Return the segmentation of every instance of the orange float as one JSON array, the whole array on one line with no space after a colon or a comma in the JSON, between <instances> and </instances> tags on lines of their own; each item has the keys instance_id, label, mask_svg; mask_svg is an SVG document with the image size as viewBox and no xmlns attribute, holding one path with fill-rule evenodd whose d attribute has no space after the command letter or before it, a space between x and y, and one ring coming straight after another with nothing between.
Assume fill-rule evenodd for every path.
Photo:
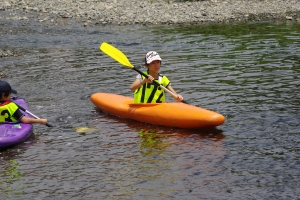
<instances>
[{"instance_id":1,"label":"orange float","mask_svg":"<svg viewBox=\"0 0 300 200\"><path fill-rule=\"evenodd\" d=\"M133 98L119 95L115 94L105 93L95 93L90 98L93 104L101 110L110 114L125 118L127 118L142 122L159 125L192 129L215 127L223 124L225 120L224 116L215 112L191 105L178 102L159 103L141 104L135 104Z\"/></svg>"}]
</instances>

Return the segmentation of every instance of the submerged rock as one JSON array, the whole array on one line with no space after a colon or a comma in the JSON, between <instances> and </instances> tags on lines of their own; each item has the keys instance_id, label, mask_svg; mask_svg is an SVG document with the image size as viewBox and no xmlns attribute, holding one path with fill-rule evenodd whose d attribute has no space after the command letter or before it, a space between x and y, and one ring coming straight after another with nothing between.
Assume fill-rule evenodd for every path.
<instances>
[{"instance_id":1,"label":"submerged rock","mask_svg":"<svg viewBox=\"0 0 300 200\"><path fill-rule=\"evenodd\" d=\"M5 78L7 76L2 72L0 72L0 78Z\"/></svg>"},{"instance_id":2,"label":"submerged rock","mask_svg":"<svg viewBox=\"0 0 300 200\"><path fill-rule=\"evenodd\" d=\"M18 51L6 49L0 49L0 57L4 57L19 56L23 54Z\"/></svg>"},{"instance_id":3,"label":"submerged rock","mask_svg":"<svg viewBox=\"0 0 300 200\"><path fill-rule=\"evenodd\" d=\"M15 55L12 51L8 50L1 50L0 48L0 57L4 57L13 56Z\"/></svg>"}]
</instances>

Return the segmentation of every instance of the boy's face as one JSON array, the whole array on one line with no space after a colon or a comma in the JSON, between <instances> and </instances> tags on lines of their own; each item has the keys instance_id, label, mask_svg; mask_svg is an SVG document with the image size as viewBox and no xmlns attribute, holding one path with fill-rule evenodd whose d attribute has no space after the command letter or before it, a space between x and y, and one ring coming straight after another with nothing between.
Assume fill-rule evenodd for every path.
<instances>
[{"instance_id":1,"label":"boy's face","mask_svg":"<svg viewBox=\"0 0 300 200\"><path fill-rule=\"evenodd\" d=\"M151 62L148 66L149 70L155 72L157 72L158 73L160 69L161 63L161 61L157 60L155 60Z\"/></svg>"}]
</instances>

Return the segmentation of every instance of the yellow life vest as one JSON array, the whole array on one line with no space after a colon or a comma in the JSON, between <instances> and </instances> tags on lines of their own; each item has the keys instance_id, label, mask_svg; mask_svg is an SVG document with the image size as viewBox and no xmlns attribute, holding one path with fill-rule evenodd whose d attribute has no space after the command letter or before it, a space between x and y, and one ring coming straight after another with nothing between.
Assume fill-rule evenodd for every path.
<instances>
[{"instance_id":1,"label":"yellow life vest","mask_svg":"<svg viewBox=\"0 0 300 200\"><path fill-rule=\"evenodd\" d=\"M134 95L134 103L164 103L166 98L166 96L165 91L158 86L153 83L146 83L142 85L142 86L135 90ZM160 84L165 87L169 87L168 86L170 83L169 79L165 76L163 76L159 74L159 76L158 80L154 80L156 81ZM148 72L143 72L147 75L148 75ZM146 78L142 76L142 79Z\"/></svg>"},{"instance_id":2,"label":"yellow life vest","mask_svg":"<svg viewBox=\"0 0 300 200\"><path fill-rule=\"evenodd\" d=\"M16 111L18 108L18 107L15 103L10 101L7 101L1 104L0 105L0 122L17 122L17 120L13 117L15 116L13 116Z\"/></svg>"}]
</instances>

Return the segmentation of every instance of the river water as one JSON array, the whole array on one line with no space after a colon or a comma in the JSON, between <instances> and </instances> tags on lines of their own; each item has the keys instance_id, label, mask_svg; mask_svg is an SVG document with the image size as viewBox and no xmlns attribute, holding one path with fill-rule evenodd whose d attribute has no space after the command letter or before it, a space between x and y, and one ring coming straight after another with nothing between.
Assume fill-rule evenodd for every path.
<instances>
[{"instance_id":1,"label":"river water","mask_svg":"<svg viewBox=\"0 0 300 200\"><path fill-rule=\"evenodd\" d=\"M174 26L104 26L84 27L77 23L54 26L14 21L6 21L0 28L0 47L12 49L19 52L20 56L1 58L0 70L6 74L5 79L18 91L18 95L25 98L32 113L48 119L55 127L51 128L38 124L34 126L34 135L24 143L4 151L0 152L0 183L1 199L131 199L300 199L300 137L299 113L300 103L299 93L300 79L300 25L291 23L253 23L234 25ZM161 72L169 77L175 90L184 96L185 100L191 104L215 111L227 117L225 123L215 129L203 130L189 130L151 125L115 117L97 111L89 99L90 95L97 92L105 92L133 96L129 88L136 75L134 71L121 65L98 50L103 41L110 43L122 51L137 68L143 69L143 56L147 51L154 50L159 52L163 60ZM173 100L168 95L168 102Z\"/></svg>"}]
</instances>

